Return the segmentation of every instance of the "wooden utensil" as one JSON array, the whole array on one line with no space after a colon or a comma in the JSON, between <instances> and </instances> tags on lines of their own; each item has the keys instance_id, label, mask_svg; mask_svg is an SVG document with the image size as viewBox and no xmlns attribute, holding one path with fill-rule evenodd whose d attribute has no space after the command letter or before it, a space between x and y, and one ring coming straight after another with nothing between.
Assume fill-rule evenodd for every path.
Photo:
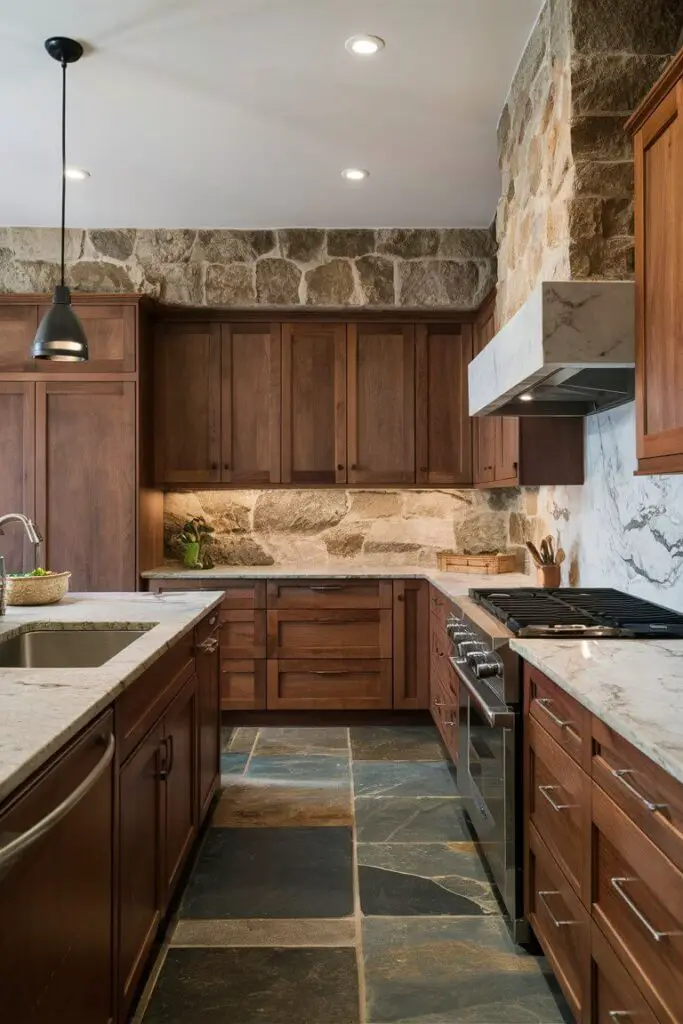
<instances>
[{"instance_id":1,"label":"wooden utensil","mask_svg":"<svg viewBox=\"0 0 683 1024\"><path fill-rule=\"evenodd\" d=\"M545 539L549 554L549 564L554 564L556 560L555 561L554 548L554 543L552 535L548 535Z\"/></svg>"},{"instance_id":2,"label":"wooden utensil","mask_svg":"<svg viewBox=\"0 0 683 1024\"><path fill-rule=\"evenodd\" d=\"M535 545L531 541L527 541L526 545L536 565L540 568L543 564L543 561L539 552Z\"/></svg>"},{"instance_id":3,"label":"wooden utensil","mask_svg":"<svg viewBox=\"0 0 683 1024\"><path fill-rule=\"evenodd\" d=\"M565 553L562 548L558 548L555 559L557 565L561 565L565 560Z\"/></svg>"},{"instance_id":4,"label":"wooden utensil","mask_svg":"<svg viewBox=\"0 0 683 1024\"><path fill-rule=\"evenodd\" d=\"M552 560L550 554L546 538L542 538L540 546L540 551L542 563L543 565L551 564Z\"/></svg>"}]
</instances>

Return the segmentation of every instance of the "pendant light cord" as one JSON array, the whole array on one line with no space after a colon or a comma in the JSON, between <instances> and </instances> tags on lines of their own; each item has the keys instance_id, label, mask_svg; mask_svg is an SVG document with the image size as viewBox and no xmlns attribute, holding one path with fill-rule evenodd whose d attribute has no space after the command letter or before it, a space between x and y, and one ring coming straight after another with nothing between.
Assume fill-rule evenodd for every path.
<instances>
[{"instance_id":1,"label":"pendant light cord","mask_svg":"<svg viewBox=\"0 0 683 1024\"><path fill-rule=\"evenodd\" d=\"M62 181L61 204L61 284L63 288L65 284L65 216L66 194L66 177L65 173L66 167L66 78L67 62L63 60L61 63L63 75L62 76Z\"/></svg>"}]
</instances>

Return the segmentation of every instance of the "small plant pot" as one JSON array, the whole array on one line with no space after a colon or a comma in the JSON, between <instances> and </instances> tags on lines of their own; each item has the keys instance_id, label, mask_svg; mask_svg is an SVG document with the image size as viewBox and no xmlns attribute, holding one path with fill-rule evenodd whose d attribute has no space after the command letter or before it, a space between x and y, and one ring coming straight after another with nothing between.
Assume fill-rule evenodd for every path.
<instances>
[{"instance_id":1,"label":"small plant pot","mask_svg":"<svg viewBox=\"0 0 683 1024\"><path fill-rule=\"evenodd\" d=\"M200 546L198 542L193 542L185 545L183 552L183 564L188 568L202 568L201 564L199 560L199 552Z\"/></svg>"},{"instance_id":2,"label":"small plant pot","mask_svg":"<svg viewBox=\"0 0 683 1024\"><path fill-rule=\"evenodd\" d=\"M560 565L554 564L550 564L537 567L537 579L539 587L555 589L560 587L561 583L561 570Z\"/></svg>"}]
</instances>

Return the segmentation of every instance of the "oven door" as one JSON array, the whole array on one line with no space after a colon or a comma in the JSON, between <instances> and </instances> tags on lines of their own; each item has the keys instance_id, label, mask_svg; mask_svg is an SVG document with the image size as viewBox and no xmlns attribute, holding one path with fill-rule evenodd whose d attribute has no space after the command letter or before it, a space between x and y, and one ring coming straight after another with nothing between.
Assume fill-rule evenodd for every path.
<instances>
[{"instance_id":1,"label":"oven door","mask_svg":"<svg viewBox=\"0 0 683 1024\"><path fill-rule=\"evenodd\" d=\"M507 705L486 681L475 676L466 661L453 658L452 663L459 678L459 735L458 786L482 852L509 916L517 941L524 941L521 872L521 782L516 744L520 725L519 712L515 707Z\"/></svg>"}]
</instances>

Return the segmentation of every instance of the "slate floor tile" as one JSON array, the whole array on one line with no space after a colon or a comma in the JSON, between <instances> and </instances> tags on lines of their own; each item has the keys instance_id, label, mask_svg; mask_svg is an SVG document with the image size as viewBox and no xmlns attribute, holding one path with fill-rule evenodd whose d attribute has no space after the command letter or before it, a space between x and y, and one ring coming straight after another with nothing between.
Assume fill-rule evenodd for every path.
<instances>
[{"instance_id":1,"label":"slate floor tile","mask_svg":"<svg viewBox=\"0 0 683 1024\"><path fill-rule=\"evenodd\" d=\"M237 727L226 725L221 725L221 751L224 753L250 753L256 739L258 732L258 728L246 727Z\"/></svg>"},{"instance_id":2,"label":"slate floor tile","mask_svg":"<svg viewBox=\"0 0 683 1024\"><path fill-rule=\"evenodd\" d=\"M397 843L454 841L469 841L471 837L466 821L461 799L457 797L360 797L355 800L355 815L358 841L374 843L393 842Z\"/></svg>"},{"instance_id":3,"label":"slate floor tile","mask_svg":"<svg viewBox=\"0 0 683 1024\"><path fill-rule=\"evenodd\" d=\"M310 785L322 786L328 783L342 783L350 786L350 770L348 758L322 755L311 755L307 756L252 756L246 776L264 780L270 780L276 783L283 781L295 782Z\"/></svg>"},{"instance_id":4,"label":"slate floor tile","mask_svg":"<svg viewBox=\"0 0 683 1024\"><path fill-rule=\"evenodd\" d=\"M144 1018L144 1024L324 1024L358 1024L358 989L355 954L352 949L216 948L206 949L170 948Z\"/></svg>"},{"instance_id":5,"label":"slate floor tile","mask_svg":"<svg viewBox=\"0 0 683 1024\"><path fill-rule=\"evenodd\" d=\"M571 1021L556 984L544 971L544 961L528 954L513 944L502 918L492 916L484 918L411 918L407 919L365 918L363 924L363 940L366 994L366 1020L379 1024L533 1024L557 1024Z\"/></svg>"},{"instance_id":6,"label":"slate floor tile","mask_svg":"<svg viewBox=\"0 0 683 1024\"><path fill-rule=\"evenodd\" d=\"M249 757L248 753L235 753L229 752L227 753L221 753L220 763L221 765L221 776L236 775L242 774L247 763Z\"/></svg>"},{"instance_id":7,"label":"slate floor tile","mask_svg":"<svg viewBox=\"0 0 683 1024\"><path fill-rule=\"evenodd\" d=\"M413 915L457 915L480 916L500 913L499 905L474 844L470 843L446 843L442 844L358 844L358 854L361 907L365 915L395 916L402 917Z\"/></svg>"},{"instance_id":8,"label":"slate floor tile","mask_svg":"<svg viewBox=\"0 0 683 1024\"><path fill-rule=\"evenodd\" d=\"M194 947L299 947L303 948L322 947L329 948L341 946L356 948L356 923L353 917L325 919L302 918L292 919L244 919L201 920L185 919L177 921L170 940L171 946Z\"/></svg>"},{"instance_id":9,"label":"slate floor tile","mask_svg":"<svg viewBox=\"0 0 683 1024\"><path fill-rule=\"evenodd\" d=\"M272 827L323 826L350 826L352 822L351 790L349 785L342 781L331 784L320 785L281 781L276 782L250 776L230 775L223 778L224 790L213 814L212 825L219 827Z\"/></svg>"},{"instance_id":10,"label":"slate floor tile","mask_svg":"<svg viewBox=\"0 0 683 1024\"><path fill-rule=\"evenodd\" d=\"M230 918L330 918L347 916L353 912L352 837L350 828L211 828L207 834L183 897L179 914L181 918L213 919Z\"/></svg>"},{"instance_id":11,"label":"slate floor tile","mask_svg":"<svg viewBox=\"0 0 683 1024\"><path fill-rule=\"evenodd\" d=\"M350 728L352 757L357 760L382 761L438 761L447 759L435 727L427 725L360 726Z\"/></svg>"},{"instance_id":12,"label":"slate floor tile","mask_svg":"<svg viewBox=\"0 0 683 1024\"><path fill-rule=\"evenodd\" d=\"M268 727L260 729L254 753L256 757L291 755L296 756L322 754L331 754L340 757L348 757L348 729L344 727L309 727L285 728Z\"/></svg>"},{"instance_id":13,"label":"slate floor tile","mask_svg":"<svg viewBox=\"0 0 683 1024\"><path fill-rule=\"evenodd\" d=\"M387 762L353 761L354 792L356 797L383 796L458 796L453 769L445 762Z\"/></svg>"}]
</instances>

